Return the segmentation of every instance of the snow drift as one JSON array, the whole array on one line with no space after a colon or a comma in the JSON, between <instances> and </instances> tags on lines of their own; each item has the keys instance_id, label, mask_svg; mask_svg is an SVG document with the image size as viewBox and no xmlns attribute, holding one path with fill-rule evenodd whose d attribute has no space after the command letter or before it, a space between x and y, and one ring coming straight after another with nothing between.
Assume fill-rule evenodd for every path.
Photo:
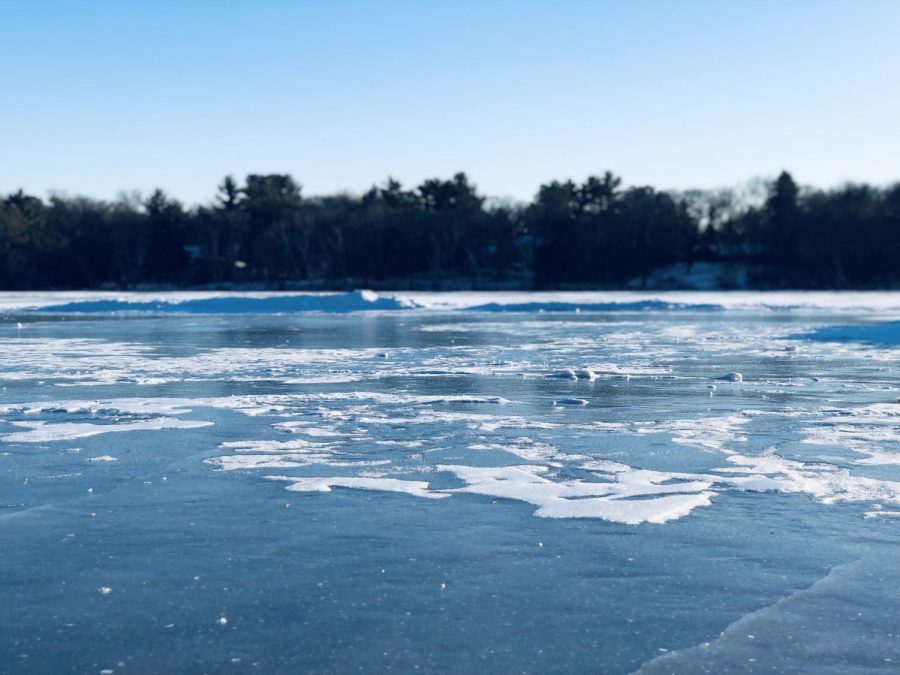
<instances>
[{"instance_id":1,"label":"snow drift","mask_svg":"<svg viewBox=\"0 0 900 675\"><path fill-rule=\"evenodd\" d=\"M137 296L131 295L129 299L104 299L77 301L33 308L42 313L68 313L91 314L101 313L192 314L284 314L304 312L343 313L362 311L386 311L411 309L417 306L413 301L392 296L383 297L371 291L364 290L345 293L278 294L259 297L243 295L230 295L183 299L159 299L147 301L132 300Z\"/></svg>"}]
</instances>

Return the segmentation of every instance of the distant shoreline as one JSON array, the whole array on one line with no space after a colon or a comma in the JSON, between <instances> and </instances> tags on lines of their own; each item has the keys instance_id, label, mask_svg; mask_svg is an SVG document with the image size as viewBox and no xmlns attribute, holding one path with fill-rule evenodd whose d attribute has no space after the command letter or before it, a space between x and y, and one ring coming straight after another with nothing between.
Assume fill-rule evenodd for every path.
<instances>
[{"instance_id":1,"label":"distant shoreline","mask_svg":"<svg viewBox=\"0 0 900 675\"><path fill-rule=\"evenodd\" d=\"M517 278L477 279L462 277L441 279L436 282L427 278L396 278L376 280L358 278L286 280L274 282L225 282L201 284L159 284L105 285L82 287L40 287L27 289L13 288L0 289L0 292L144 292L148 293L183 292L346 292L365 289L381 292L560 292L671 291L726 292L730 291L775 292L785 291L820 292L900 291L900 286L847 286L840 288L827 288L811 286L782 286L751 283L748 265L701 262L689 266L682 264L669 266L655 270L645 278L636 278L620 284L562 283L553 285L537 284L533 279Z\"/></svg>"}]
</instances>

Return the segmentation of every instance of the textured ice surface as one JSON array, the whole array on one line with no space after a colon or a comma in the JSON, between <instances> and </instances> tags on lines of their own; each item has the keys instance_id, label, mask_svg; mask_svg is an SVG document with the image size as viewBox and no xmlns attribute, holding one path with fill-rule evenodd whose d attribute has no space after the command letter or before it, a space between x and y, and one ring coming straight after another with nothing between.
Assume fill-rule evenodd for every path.
<instances>
[{"instance_id":1,"label":"textured ice surface","mask_svg":"<svg viewBox=\"0 0 900 675\"><path fill-rule=\"evenodd\" d=\"M898 661L897 528L900 524L900 347L889 338L900 307L899 294L564 293L560 294L116 294L2 294L0 305L0 601L17 611L0 614L0 672L215 671L245 667L268 672L383 670L542 672L890 671Z\"/></svg>"}]
</instances>

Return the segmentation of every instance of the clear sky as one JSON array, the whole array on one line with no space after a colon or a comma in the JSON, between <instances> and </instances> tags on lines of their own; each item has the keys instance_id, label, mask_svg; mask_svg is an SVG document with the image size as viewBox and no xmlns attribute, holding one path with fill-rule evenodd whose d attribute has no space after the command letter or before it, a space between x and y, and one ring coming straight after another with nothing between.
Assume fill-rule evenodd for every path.
<instances>
[{"instance_id":1,"label":"clear sky","mask_svg":"<svg viewBox=\"0 0 900 675\"><path fill-rule=\"evenodd\" d=\"M888 183L900 180L900 0L717 0L515 1L485 0L251 1L0 0L0 194L20 188L44 196L50 190L112 199L119 191L160 187L188 203L208 202L224 174L291 172L309 194L363 190L391 174L407 184L464 170L489 195L529 200L542 182L614 170L629 184L651 184L660 188L718 187L789 169L802 184L829 186L848 180Z\"/></svg>"}]
</instances>

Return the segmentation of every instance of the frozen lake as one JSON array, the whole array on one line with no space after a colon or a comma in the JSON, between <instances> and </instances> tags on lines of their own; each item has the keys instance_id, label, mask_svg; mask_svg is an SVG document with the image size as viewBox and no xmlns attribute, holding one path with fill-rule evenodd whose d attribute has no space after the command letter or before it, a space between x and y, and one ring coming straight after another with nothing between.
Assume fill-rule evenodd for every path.
<instances>
[{"instance_id":1,"label":"frozen lake","mask_svg":"<svg viewBox=\"0 0 900 675\"><path fill-rule=\"evenodd\" d=\"M677 293L241 294L5 293L0 302L0 672L386 672L896 672L900 660L900 293Z\"/></svg>"}]
</instances>

